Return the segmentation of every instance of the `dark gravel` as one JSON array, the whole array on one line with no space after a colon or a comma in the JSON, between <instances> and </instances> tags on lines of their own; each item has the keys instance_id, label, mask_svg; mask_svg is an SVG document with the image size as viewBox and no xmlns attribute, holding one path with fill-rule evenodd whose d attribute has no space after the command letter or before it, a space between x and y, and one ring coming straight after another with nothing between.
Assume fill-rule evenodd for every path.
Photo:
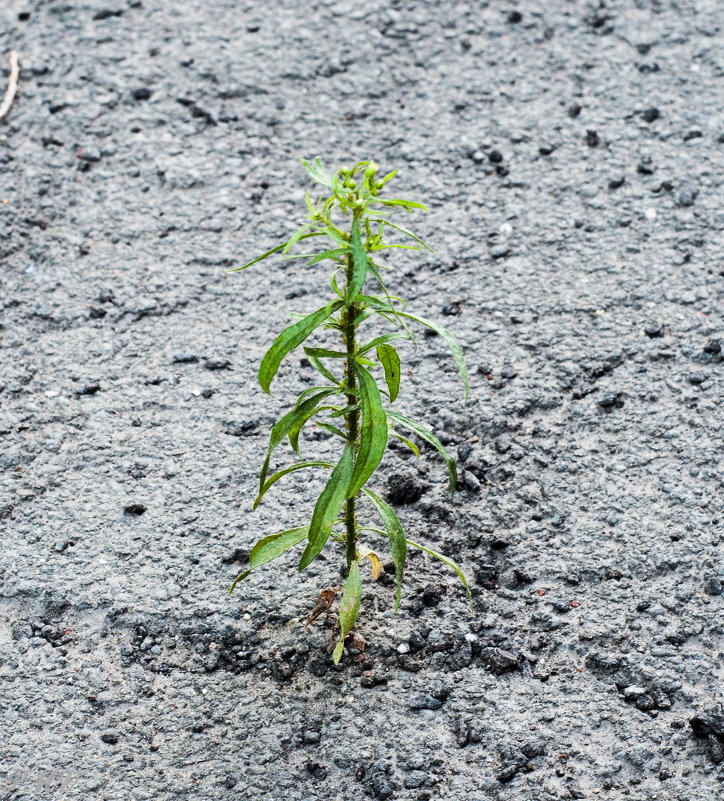
<instances>
[{"instance_id":1,"label":"dark gravel","mask_svg":"<svg viewBox=\"0 0 724 801\"><path fill-rule=\"evenodd\" d=\"M227 2L5 0L0 9L0 52L20 51L20 93L0 135L0 661L1 799L96 798L104 801L428 799L532 801L575 798L713 801L724 791L722 412L724 260L722 14L717 0L475 3ZM399 408L429 422L461 460L461 491L448 498L444 465L426 448L421 464L402 447L390 451L376 488L397 496L408 535L458 559L473 582L475 615L453 573L414 552L398 617L393 615L394 571L388 562L378 585L366 581L361 622L338 670L326 655L335 609L303 628L321 588L341 585L341 554L331 553L300 576L289 559L253 576L230 600L225 593L256 538L307 519L318 481L280 481L256 512L250 511L270 424L314 375L296 355L284 363L272 401L255 384L256 363L290 311L312 310L328 283L324 272L275 261L234 276L224 271L279 241L300 220L307 183L296 160L319 154L332 165L372 156L384 170L399 166L399 193L428 201L432 213L415 221L438 254L399 256L390 288L421 314L445 321L463 343L472 378L471 401L464 404L447 349L438 337L421 337L418 352L407 351ZM301 444L308 455L332 453L326 432L309 429Z\"/></svg>"}]
</instances>

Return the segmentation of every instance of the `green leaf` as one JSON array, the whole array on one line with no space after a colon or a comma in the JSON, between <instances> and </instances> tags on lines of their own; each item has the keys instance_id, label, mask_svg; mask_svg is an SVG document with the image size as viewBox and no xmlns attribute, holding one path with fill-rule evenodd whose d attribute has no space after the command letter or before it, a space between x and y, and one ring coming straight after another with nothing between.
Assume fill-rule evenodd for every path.
<instances>
[{"instance_id":1,"label":"green leaf","mask_svg":"<svg viewBox=\"0 0 724 801\"><path fill-rule=\"evenodd\" d=\"M316 157L315 161L313 165L303 159L299 160L311 178L316 182L328 188L332 188L333 184L332 178L323 167L320 157Z\"/></svg>"},{"instance_id":2,"label":"green leaf","mask_svg":"<svg viewBox=\"0 0 724 801\"><path fill-rule=\"evenodd\" d=\"M317 358L347 358L346 352L332 350L321 348L314 348L304 346L305 355Z\"/></svg>"},{"instance_id":3,"label":"green leaf","mask_svg":"<svg viewBox=\"0 0 724 801\"><path fill-rule=\"evenodd\" d=\"M308 355L309 360L311 365L324 377L340 386L340 382L338 380L324 365L319 359L312 355Z\"/></svg>"},{"instance_id":4,"label":"green leaf","mask_svg":"<svg viewBox=\"0 0 724 801\"><path fill-rule=\"evenodd\" d=\"M353 473L349 486L347 497L352 497L366 482L378 466L384 454L388 439L388 427L378 387L370 373L362 366L355 364L355 369L359 378L360 404L362 419L360 431L360 442Z\"/></svg>"},{"instance_id":5,"label":"green leaf","mask_svg":"<svg viewBox=\"0 0 724 801\"><path fill-rule=\"evenodd\" d=\"M396 175L399 169L395 169L383 178L381 182L383 186L384 185Z\"/></svg>"},{"instance_id":6,"label":"green leaf","mask_svg":"<svg viewBox=\"0 0 724 801\"><path fill-rule=\"evenodd\" d=\"M359 220L355 218L352 223L350 243L352 254L352 272L351 279L347 287L346 300L347 306L352 305L356 300L364 285L367 273L368 265L367 253L361 240L359 224Z\"/></svg>"},{"instance_id":7,"label":"green leaf","mask_svg":"<svg viewBox=\"0 0 724 801\"><path fill-rule=\"evenodd\" d=\"M308 527L301 527L292 529L276 534L268 536L258 541L251 551L249 561L251 567L236 578L229 589L229 596L233 591L235 586L249 576L252 570L283 555L289 549L306 539L308 532Z\"/></svg>"},{"instance_id":8,"label":"green leaf","mask_svg":"<svg viewBox=\"0 0 724 801\"><path fill-rule=\"evenodd\" d=\"M266 480L260 492L254 502L253 509L257 508L263 496L273 484L286 475L297 470L312 467L320 467L333 468L334 464L324 461L309 461L294 464L275 473Z\"/></svg>"},{"instance_id":9,"label":"green leaf","mask_svg":"<svg viewBox=\"0 0 724 801\"><path fill-rule=\"evenodd\" d=\"M406 559L407 543L402 526L398 517L393 509L374 493L367 489L362 490L373 503L381 518L390 543L390 548L395 568L397 588L395 612L397 612L401 596L401 587Z\"/></svg>"},{"instance_id":10,"label":"green leaf","mask_svg":"<svg viewBox=\"0 0 724 801\"><path fill-rule=\"evenodd\" d=\"M325 233L331 238L338 243L341 248L349 249L349 245L340 231L336 227L329 225L323 229L324 233Z\"/></svg>"},{"instance_id":11,"label":"green leaf","mask_svg":"<svg viewBox=\"0 0 724 801\"><path fill-rule=\"evenodd\" d=\"M389 307L389 311L393 314L398 325L403 328L416 347L416 341L409 327L398 313L393 304L393 298L389 293L382 279L379 269L382 265L378 265L370 259L369 262L369 268L383 291ZM402 301L403 308L407 305ZM380 303L379 299L375 299Z\"/></svg>"},{"instance_id":12,"label":"green leaf","mask_svg":"<svg viewBox=\"0 0 724 801\"><path fill-rule=\"evenodd\" d=\"M313 387L310 387L303 391L298 398L295 405L296 407L300 406L304 399L308 396L317 392L329 389L334 392L338 391L338 387L317 386Z\"/></svg>"},{"instance_id":13,"label":"green leaf","mask_svg":"<svg viewBox=\"0 0 724 801\"><path fill-rule=\"evenodd\" d=\"M299 403L279 420L273 427L270 433L270 439L266 458L261 471L260 480L260 494L265 484L269 465L272 452L295 427L300 420L306 420L313 413L324 398L335 393L336 389L331 388L321 390L311 397Z\"/></svg>"},{"instance_id":14,"label":"green leaf","mask_svg":"<svg viewBox=\"0 0 724 801\"><path fill-rule=\"evenodd\" d=\"M287 242L282 252L284 255L299 241L300 241L309 228L314 224L308 223L303 226L296 231L290 238ZM318 231L313 235L317 236L321 235Z\"/></svg>"},{"instance_id":15,"label":"green leaf","mask_svg":"<svg viewBox=\"0 0 724 801\"><path fill-rule=\"evenodd\" d=\"M285 241L240 267L230 269L228 272L234 272L243 270L267 258L277 252L286 248L289 241ZM320 235L319 231L300 236L297 241Z\"/></svg>"},{"instance_id":16,"label":"green leaf","mask_svg":"<svg viewBox=\"0 0 724 801\"><path fill-rule=\"evenodd\" d=\"M301 558L299 565L300 571L306 568L322 550L328 539L335 521L345 500L353 468L354 454L352 445L347 444L337 465L334 469L325 487L317 500L309 528L309 541Z\"/></svg>"},{"instance_id":17,"label":"green leaf","mask_svg":"<svg viewBox=\"0 0 724 801\"><path fill-rule=\"evenodd\" d=\"M353 560L350 565L339 612L341 634L333 653L334 664L338 664L343 653L345 639L354 625L358 616L361 598L361 580L358 560Z\"/></svg>"},{"instance_id":18,"label":"green leaf","mask_svg":"<svg viewBox=\"0 0 724 801\"><path fill-rule=\"evenodd\" d=\"M329 431L334 434L339 436L346 441L348 440L348 435L343 431L339 428L331 424L321 421L317 421L316 424L317 427L322 428Z\"/></svg>"},{"instance_id":19,"label":"green leaf","mask_svg":"<svg viewBox=\"0 0 724 801\"><path fill-rule=\"evenodd\" d=\"M389 390L390 401L394 402L399 392L400 376L400 359L395 348L388 344L378 346L376 351L377 357L384 369L386 382Z\"/></svg>"},{"instance_id":20,"label":"green leaf","mask_svg":"<svg viewBox=\"0 0 724 801\"><path fill-rule=\"evenodd\" d=\"M445 460L448 468L451 493L454 493L457 481L457 469L455 459L450 456L434 433L421 424L406 417L397 412L387 410L388 417L414 433L437 449Z\"/></svg>"},{"instance_id":21,"label":"green leaf","mask_svg":"<svg viewBox=\"0 0 724 801\"><path fill-rule=\"evenodd\" d=\"M343 256L350 252L348 247L341 247L339 248L331 249L316 255L308 262L308 266L312 266L326 259L335 259L341 256Z\"/></svg>"},{"instance_id":22,"label":"green leaf","mask_svg":"<svg viewBox=\"0 0 724 801\"><path fill-rule=\"evenodd\" d=\"M410 339L410 336L406 334L396 333L391 333L379 336L370 341L357 350L357 354L360 355L370 350L378 347L389 342L401 339Z\"/></svg>"},{"instance_id":23,"label":"green leaf","mask_svg":"<svg viewBox=\"0 0 724 801\"><path fill-rule=\"evenodd\" d=\"M464 586L468 594L471 610L473 609L472 598L472 594L467 581L461 569L454 560L417 543L413 542L408 539L407 541L407 545L414 547L423 551L438 559L452 568L456 572Z\"/></svg>"},{"instance_id":24,"label":"green leaf","mask_svg":"<svg viewBox=\"0 0 724 801\"><path fill-rule=\"evenodd\" d=\"M398 206L403 207L409 210L412 209L421 209L425 211L430 211L427 207L422 204L412 201L401 199L383 199L379 201L386 206Z\"/></svg>"},{"instance_id":25,"label":"green leaf","mask_svg":"<svg viewBox=\"0 0 724 801\"><path fill-rule=\"evenodd\" d=\"M292 428L289 432L289 439L292 449L298 454L300 453L298 440L302 429L309 419L321 411L336 408L333 406L324 405L309 409L306 413L299 417Z\"/></svg>"},{"instance_id":26,"label":"green leaf","mask_svg":"<svg viewBox=\"0 0 724 801\"><path fill-rule=\"evenodd\" d=\"M270 385L276 373L283 358L302 343L305 339L335 311L343 305L342 301L336 300L329 303L324 307L303 318L287 328L278 336L263 358L259 370L259 382L263 390L269 394Z\"/></svg>"},{"instance_id":27,"label":"green leaf","mask_svg":"<svg viewBox=\"0 0 724 801\"><path fill-rule=\"evenodd\" d=\"M398 432L393 429L389 432L409 447L418 459L420 459L420 454L419 450L415 444L410 440L402 435Z\"/></svg>"},{"instance_id":28,"label":"green leaf","mask_svg":"<svg viewBox=\"0 0 724 801\"><path fill-rule=\"evenodd\" d=\"M430 252L434 254L434 250L422 240L422 239L412 232L402 227L387 220L377 219L373 219L372 222L383 222L388 226L408 236Z\"/></svg>"},{"instance_id":29,"label":"green leaf","mask_svg":"<svg viewBox=\"0 0 724 801\"><path fill-rule=\"evenodd\" d=\"M434 331L444 339L450 348L453 358L455 364L461 377L465 390L465 398L467 401L469 394L469 382L462 349L458 342L448 330L442 326L413 314L401 310L399 314L404 317L411 319Z\"/></svg>"}]
</instances>

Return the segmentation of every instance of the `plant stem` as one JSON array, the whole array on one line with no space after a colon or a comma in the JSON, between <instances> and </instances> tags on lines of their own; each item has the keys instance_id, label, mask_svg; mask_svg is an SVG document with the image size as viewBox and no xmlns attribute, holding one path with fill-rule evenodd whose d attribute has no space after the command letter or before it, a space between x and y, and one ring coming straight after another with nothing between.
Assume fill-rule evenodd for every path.
<instances>
[{"instance_id":1,"label":"plant stem","mask_svg":"<svg viewBox=\"0 0 724 801\"><path fill-rule=\"evenodd\" d=\"M354 392L357 385L354 358L357 344L356 337L355 319L357 311L356 305L353 304L345 309L344 318L344 336L347 357L345 375L345 384L347 405L356 407L358 400ZM346 535L346 557L348 571L356 556L356 508L357 492L346 500L345 511ZM353 445L356 455L358 448L359 409L355 408L345 415L348 440ZM352 283L353 261L351 254L347 256L346 276L347 288Z\"/></svg>"}]
</instances>

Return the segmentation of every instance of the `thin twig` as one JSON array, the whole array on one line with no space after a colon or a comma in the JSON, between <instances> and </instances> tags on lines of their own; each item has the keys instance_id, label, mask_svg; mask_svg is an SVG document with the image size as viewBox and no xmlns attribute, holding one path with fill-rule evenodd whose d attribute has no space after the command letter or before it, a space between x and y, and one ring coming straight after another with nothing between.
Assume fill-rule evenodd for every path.
<instances>
[{"instance_id":1,"label":"thin twig","mask_svg":"<svg viewBox=\"0 0 724 801\"><path fill-rule=\"evenodd\" d=\"M17 51L12 50L9 58L10 66L10 74L7 89L2 103L0 106L0 122L4 119L10 110L17 90L18 79L19 75L19 67Z\"/></svg>"}]
</instances>

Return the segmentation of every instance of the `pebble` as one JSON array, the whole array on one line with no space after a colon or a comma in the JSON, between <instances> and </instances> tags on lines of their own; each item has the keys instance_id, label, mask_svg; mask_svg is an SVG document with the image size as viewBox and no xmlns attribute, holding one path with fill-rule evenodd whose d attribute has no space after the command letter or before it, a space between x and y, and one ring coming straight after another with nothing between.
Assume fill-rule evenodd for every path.
<instances>
[{"instance_id":1,"label":"pebble","mask_svg":"<svg viewBox=\"0 0 724 801\"><path fill-rule=\"evenodd\" d=\"M461 474L461 483L475 493L479 493L481 491L482 487L481 483L477 476L469 470L463 470Z\"/></svg>"},{"instance_id":2,"label":"pebble","mask_svg":"<svg viewBox=\"0 0 724 801\"><path fill-rule=\"evenodd\" d=\"M443 702L441 700L430 695L421 695L413 698L409 701L409 708L413 710L438 710L443 706Z\"/></svg>"},{"instance_id":3,"label":"pebble","mask_svg":"<svg viewBox=\"0 0 724 801\"><path fill-rule=\"evenodd\" d=\"M641 158L637 166L637 172L642 175L652 175L656 171L656 167L651 156L649 155L645 155L641 157Z\"/></svg>"},{"instance_id":4,"label":"pebble","mask_svg":"<svg viewBox=\"0 0 724 801\"><path fill-rule=\"evenodd\" d=\"M500 259L506 257L510 251L510 247L506 244L501 243L495 245L490 248L490 254L493 259Z\"/></svg>"},{"instance_id":5,"label":"pebble","mask_svg":"<svg viewBox=\"0 0 724 801\"><path fill-rule=\"evenodd\" d=\"M145 513L147 507L142 503L137 502L133 502L128 504L124 506L124 513L131 516L139 516Z\"/></svg>"},{"instance_id":6,"label":"pebble","mask_svg":"<svg viewBox=\"0 0 724 801\"><path fill-rule=\"evenodd\" d=\"M95 163L100 162L102 157L101 152L96 146L90 145L84 145L79 150L79 158L82 162L91 163Z\"/></svg>"},{"instance_id":7,"label":"pebble","mask_svg":"<svg viewBox=\"0 0 724 801\"><path fill-rule=\"evenodd\" d=\"M684 184L679 191L677 202L680 207L689 207L693 205L698 195L698 189L694 186L690 184Z\"/></svg>"},{"instance_id":8,"label":"pebble","mask_svg":"<svg viewBox=\"0 0 724 801\"><path fill-rule=\"evenodd\" d=\"M99 381L92 381L85 384L75 391L76 396L85 396L94 395L100 391L101 387Z\"/></svg>"},{"instance_id":9,"label":"pebble","mask_svg":"<svg viewBox=\"0 0 724 801\"><path fill-rule=\"evenodd\" d=\"M596 130L590 129L586 131L586 144L590 147L597 147L600 143L600 139L599 135Z\"/></svg>"},{"instance_id":10,"label":"pebble","mask_svg":"<svg viewBox=\"0 0 724 801\"><path fill-rule=\"evenodd\" d=\"M229 359L219 358L210 358L205 360L204 367L208 370L214 371L221 370L226 370L231 368L231 362Z\"/></svg>"},{"instance_id":11,"label":"pebble","mask_svg":"<svg viewBox=\"0 0 724 801\"><path fill-rule=\"evenodd\" d=\"M664 334L664 327L662 323L658 321L653 320L648 322L645 326L644 331L646 335L650 338L661 338Z\"/></svg>"},{"instance_id":12,"label":"pebble","mask_svg":"<svg viewBox=\"0 0 724 801\"><path fill-rule=\"evenodd\" d=\"M105 730L100 736L101 741L108 744L117 744L119 740L119 736L117 732L113 730Z\"/></svg>"},{"instance_id":13,"label":"pebble","mask_svg":"<svg viewBox=\"0 0 724 801\"><path fill-rule=\"evenodd\" d=\"M152 90L147 87L139 87L132 90L132 97L137 101L144 101L150 99L152 95Z\"/></svg>"},{"instance_id":14,"label":"pebble","mask_svg":"<svg viewBox=\"0 0 724 801\"><path fill-rule=\"evenodd\" d=\"M621 409L624 405L624 399L621 393L617 392L612 392L604 394L598 401L598 405L606 411L610 411L615 408Z\"/></svg>"},{"instance_id":15,"label":"pebble","mask_svg":"<svg viewBox=\"0 0 724 801\"><path fill-rule=\"evenodd\" d=\"M661 115L659 109L655 107L650 107L640 112L640 115L644 121L650 124L654 122L659 119Z\"/></svg>"}]
</instances>

